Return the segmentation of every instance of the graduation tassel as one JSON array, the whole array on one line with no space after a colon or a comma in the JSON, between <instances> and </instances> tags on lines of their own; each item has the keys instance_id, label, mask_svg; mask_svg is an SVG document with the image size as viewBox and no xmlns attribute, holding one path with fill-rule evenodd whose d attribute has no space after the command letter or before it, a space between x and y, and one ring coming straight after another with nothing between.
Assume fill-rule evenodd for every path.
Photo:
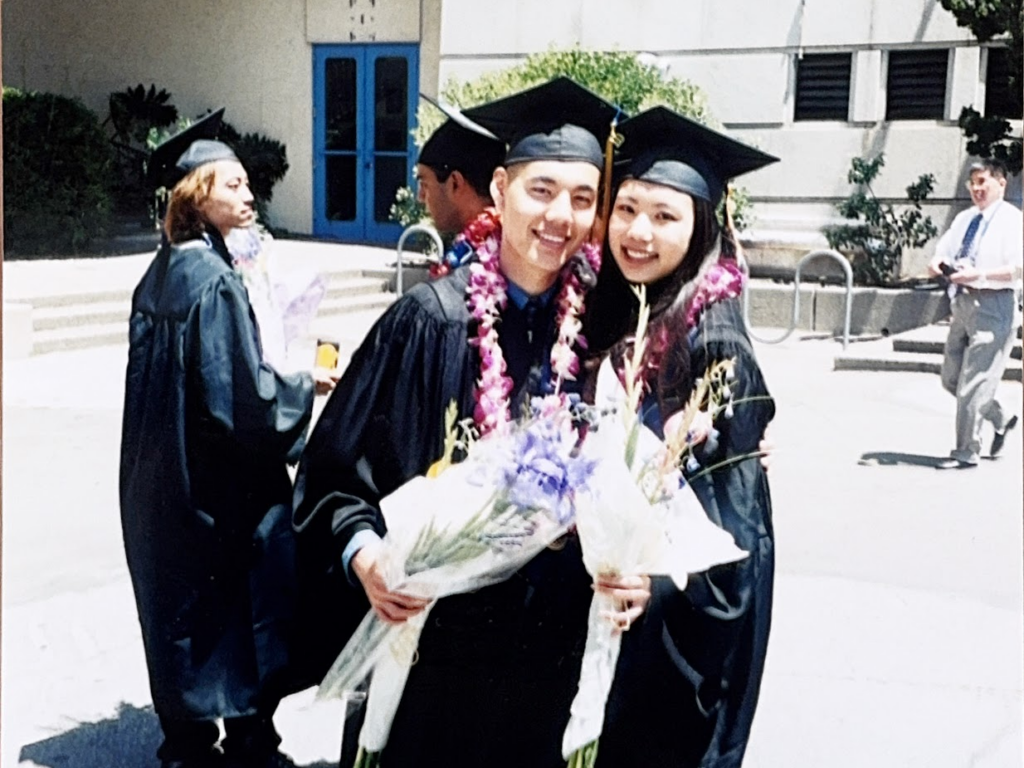
<instances>
[{"instance_id":1,"label":"graduation tassel","mask_svg":"<svg viewBox=\"0 0 1024 768\"><path fill-rule=\"evenodd\" d=\"M603 243L610 214L612 187L612 177L615 148L621 144L622 138L616 130L619 115L622 111L617 109L616 114L611 123L605 147L603 179L601 203L597 221L594 230L594 242Z\"/></svg>"}]
</instances>

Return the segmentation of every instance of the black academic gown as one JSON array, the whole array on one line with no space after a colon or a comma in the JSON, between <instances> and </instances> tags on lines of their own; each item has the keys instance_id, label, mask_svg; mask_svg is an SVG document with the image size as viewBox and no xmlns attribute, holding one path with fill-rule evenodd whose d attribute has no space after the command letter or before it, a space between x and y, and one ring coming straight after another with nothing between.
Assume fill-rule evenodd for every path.
<instances>
[{"instance_id":1,"label":"black academic gown","mask_svg":"<svg viewBox=\"0 0 1024 768\"><path fill-rule=\"evenodd\" d=\"M646 614L625 635L598 755L599 768L647 765L680 768L737 768L742 764L760 688L770 626L774 567L774 550L770 495L766 476L758 458L749 458L720 467L690 483L711 520L733 535L739 547L751 553L745 560L691 576L685 591L679 592L667 578L653 578L652 599ZM745 398L769 394L743 325L739 298L711 304L700 318L691 342L691 365L697 380L714 361L735 357L734 416L715 421L720 433L717 451L697 454L704 468L757 450L765 428L774 415L774 401L738 402Z\"/></svg>"},{"instance_id":2,"label":"black academic gown","mask_svg":"<svg viewBox=\"0 0 1024 768\"><path fill-rule=\"evenodd\" d=\"M507 582L438 601L421 636L418 662L413 665L383 759L385 765L412 768L419 766L524 766L561 768L560 745L578 675L591 593L576 541L569 541L562 550L547 549ZM360 585L352 586L341 572L341 552L356 531L370 528L383 536L385 529L378 507L380 499L416 475L423 474L442 454L444 409L454 400L463 419L473 415L475 381L479 375L478 351L467 343L473 326L465 302L468 267L436 281L417 285L386 312L356 352L311 435L296 481L295 519L308 588L322 600L336 589L334 621L322 621L321 639L333 633L337 644L368 609ZM538 310L532 321L510 301L499 326L499 337L515 386L513 404L543 386L542 366L549 353L554 331L553 306ZM315 585L317 570L327 574L330 588ZM353 753L351 740L342 762L346 766Z\"/></svg>"},{"instance_id":3,"label":"black academic gown","mask_svg":"<svg viewBox=\"0 0 1024 768\"><path fill-rule=\"evenodd\" d=\"M222 239L214 233L210 238L161 248L133 295L122 435L120 473L121 518L128 564L136 596L155 709L163 719L200 720L263 713L275 706L287 660L285 633L295 597L294 536L290 527L291 485L285 462L297 459L311 414L314 384L308 373L284 377L262 362L257 329L241 278L233 271Z\"/></svg>"}]
</instances>

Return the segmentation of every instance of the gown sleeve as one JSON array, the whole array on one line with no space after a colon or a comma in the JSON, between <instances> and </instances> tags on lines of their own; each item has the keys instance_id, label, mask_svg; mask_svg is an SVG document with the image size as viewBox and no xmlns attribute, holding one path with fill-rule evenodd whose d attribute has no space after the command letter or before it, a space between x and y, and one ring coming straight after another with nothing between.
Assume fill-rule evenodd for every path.
<instances>
[{"instance_id":1,"label":"gown sleeve","mask_svg":"<svg viewBox=\"0 0 1024 768\"><path fill-rule=\"evenodd\" d=\"M190 319L190 340L185 343L186 354L194 356L190 369L196 372L196 385L202 410L201 422L239 447L267 461L294 462L302 449L312 410L314 383L309 373L282 375L262 360L257 329L244 286L236 275L227 275L215 281L200 300Z\"/></svg>"},{"instance_id":2,"label":"gown sleeve","mask_svg":"<svg viewBox=\"0 0 1024 768\"><path fill-rule=\"evenodd\" d=\"M765 429L776 411L742 322L738 299L712 305L704 314L690 351L694 375L699 378L713 361L734 358L736 377L732 387L733 413L730 418L718 417L715 425L720 433L717 446L697 455L702 467L694 472L690 483L711 520L733 535L738 546L749 553L744 560L690 576L686 589L670 596L663 635L668 653L677 668L695 685L699 709L714 716L714 735L701 766L738 766L745 748L759 689L770 623L774 560L770 494L766 475L756 452Z\"/></svg>"},{"instance_id":3,"label":"gown sleeve","mask_svg":"<svg viewBox=\"0 0 1024 768\"><path fill-rule=\"evenodd\" d=\"M317 550L323 568L330 571L340 568L341 554L352 537L361 530L372 530L382 536L386 529L379 508L379 501L414 476L424 473L442 453L444 411L452 398L461 399L465 390L467 346L465 320L446 311L436 292L445 289L444 283L418 285L383 315L354 354L344 374L327 403L300 462L294 494L294 523L301 539ZM467 414L468 403L459 402L461 415ZM457 309L465 311L461 298Z\"/></svg>"}]
</instances>

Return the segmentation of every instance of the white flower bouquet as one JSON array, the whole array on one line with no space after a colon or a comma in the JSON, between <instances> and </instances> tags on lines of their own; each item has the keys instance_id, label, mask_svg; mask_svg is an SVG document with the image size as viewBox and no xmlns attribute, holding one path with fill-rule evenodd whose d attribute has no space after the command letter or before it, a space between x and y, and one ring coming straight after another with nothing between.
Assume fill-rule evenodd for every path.
<instances>
[{"instance_id":1,"label":"white flower bouquet","mask_svg":"<svg viewBox=\"0 0 1024 768\"><path fill-rule=\"evenodd\" d=\"M576 493L587 485L594 469L593 462L578 455L578 437L573 416L561 397L536 403L532 417L506 431L496 431L479 440L462 443L467 457L457 464L450 461L456 445L454 407L448 410L445 458L425 477L416 477L380 502L388 530L383 547L389 589L434 601L445 596L466 592L503 581L567 531L573 518ZM339 697L352 690L372 671L365 721L359 736L358 768L379 765L430 608L401 625L387 625L372 611L366 616L319 687L318 697Z\"/></svg>"},{"instance_id":2,"label":"white flower bouquet","mask_svg":"<svg viewBox=\"0 0 1024 768\"><path fill-rule=\"evenodd\" d=\"M710 369L681 415L673 421L679 428L663 441L641 423L636 413L642 396L640 375L648 316L642 289L640 321L631 358L626 360L623 386L608 359L604 361L598 375L596 403L600 416L588 435L581 453L601 468L584 493L577 496L576 522L586 568L595 579L601 576L669 575L680 590L686 588L687 574L700 572L719 564L740 560L748 554L738 548L731 535L710 521L692 490L683 481L679 467L707 431L694 428L719 411L722 388L715 383L724 380L729 361ZM591 604L588 631L578 690L571 706L570 720L564 733L562 750L571 768L591 768L596 760L598 740L603 728L606 702L612 685L625 626L613 626L604 616L623 610L606 593L596 592Z\"/></svg>"}]
</instances>

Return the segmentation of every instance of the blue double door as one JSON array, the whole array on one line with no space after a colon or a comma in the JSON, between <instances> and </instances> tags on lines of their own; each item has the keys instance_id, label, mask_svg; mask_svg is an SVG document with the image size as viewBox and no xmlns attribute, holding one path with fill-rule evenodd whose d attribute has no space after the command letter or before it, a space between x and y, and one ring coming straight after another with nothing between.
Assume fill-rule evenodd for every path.
<instances>
[{"instance_id":1,"label":"blue double door","mask_svg":"<svg viewBox=\"0 0 1024 768\"><path fill-rule=\"evenodd\" d=\"M411 134L415 119L418 89L418 45L373 45L354 44L314 46L314 234L349 242L395 244L402 228L388 219L397 189L411 184L416 151Z\"/></svg>"}]
</instances>

